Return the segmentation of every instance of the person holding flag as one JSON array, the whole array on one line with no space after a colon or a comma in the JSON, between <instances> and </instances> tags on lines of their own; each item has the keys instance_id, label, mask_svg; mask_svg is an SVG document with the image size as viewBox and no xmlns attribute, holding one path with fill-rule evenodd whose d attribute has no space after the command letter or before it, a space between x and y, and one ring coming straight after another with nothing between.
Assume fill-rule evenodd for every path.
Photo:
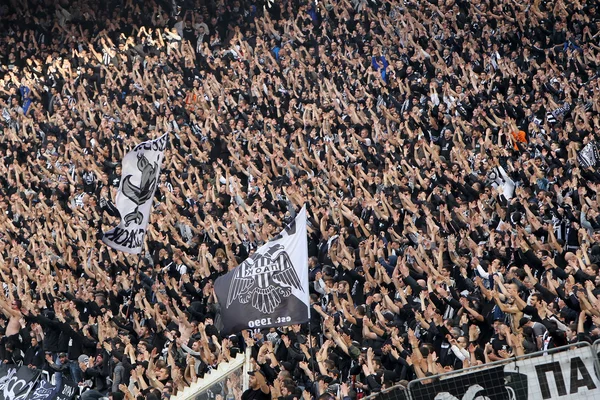
<instances>
[{"instance_id":1,"label":"person holding flag","mask_svg":"<svg viewBox=\"0 0 600 400\"><path fill-rule=\"evenodd\" d=\"M272 240L264 245L232 271L218 278L215 282L215 292L221 307L223 327L222 334L237 333L244 329L278 327L304 323L309 320L308 255L306 224L307 223L306 210L304 206L291 224Z\"/></svg>"},{"instance_id":2,"label":"person holding flag","mask_svg":"<svg viewBox=\"0 0 600 400\"><path fill-rule=\"evenodd\" d=\"M109 231L104 233L102 241L109 246L117 250L132 254L138 254L142 251L145 234L148 226L150 213L155 192L158 186L161 167L168 140L168 133L159 138L138 144L134 149L125 155L122 162L122 176L116 200L116 206L121 216L121 220L118 226Z\"/></svg>"}]
</instances>

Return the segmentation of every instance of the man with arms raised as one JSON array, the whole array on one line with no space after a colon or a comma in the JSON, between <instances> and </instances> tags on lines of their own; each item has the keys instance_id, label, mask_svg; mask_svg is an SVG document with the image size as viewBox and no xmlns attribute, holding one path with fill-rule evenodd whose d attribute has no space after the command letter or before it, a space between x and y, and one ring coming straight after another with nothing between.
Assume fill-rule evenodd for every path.
<instances>
[{"instance_id":1,"label":"man with arms raised","mask_svg":"<svg viewBox=\"0 0 600 400\"><path fill-rule=\"evenodd\" d=\"M19 321L22 317L21 308L21 300L14 299L9 303L4 299L0 299L0 310L9 320L6 330L6 335L9 339L12 336L16 335L20 332L21 326Z\"/></svg>"},{"instance_id":2,"label":"man with arms raised","mask_svg":"<svg viewBox=\"0 0 600 400\"><path fill-rule=\"evenodd\" d=\"M263 374L259 371L252 371L248 373L250 374L249 384L249 388L242 395L242 400L271 400L270 388L267 383Z\"/></svg>"}]
</instances>

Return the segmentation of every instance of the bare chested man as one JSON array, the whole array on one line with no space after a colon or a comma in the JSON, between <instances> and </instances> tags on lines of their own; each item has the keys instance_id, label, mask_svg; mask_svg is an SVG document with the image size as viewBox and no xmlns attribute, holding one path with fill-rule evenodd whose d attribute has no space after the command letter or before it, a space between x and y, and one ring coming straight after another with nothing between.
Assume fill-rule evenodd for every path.
<instances>
[{"instance_id":1,"label":"bare chested man","mask_svg":"<svg viewBox=\"0 0 600 400\"><path fill-rule=\"evenodd\" d=\"M15 299L10 303L5 300L7 299L0 299L0 310L9 320L6 330L6 336L9 337L18 334L21 328L20 321L22 314L20 310L21 306L21 301Z\"/></svg>"}]
</instances>

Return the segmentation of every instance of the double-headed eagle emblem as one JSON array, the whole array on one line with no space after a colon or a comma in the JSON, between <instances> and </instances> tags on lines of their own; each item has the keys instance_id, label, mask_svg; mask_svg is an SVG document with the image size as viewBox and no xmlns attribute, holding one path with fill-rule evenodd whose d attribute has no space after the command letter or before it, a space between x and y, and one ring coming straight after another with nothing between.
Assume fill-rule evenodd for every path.
<instances>
[{"instance_id":1,"label":"double-headed eagle emblem","mask_svg":"<svg viewBox=\"0 0 600 400\"><path fill-rule=\"evenodd\" d=\"M263 254L255 253L240 265L231 281L227 302L227 308L237 299L242 305L250 302L254 308L265 314L271 314L281 303L282 299L290 296L293 288L304 291L299 278L287 252L283 251L284 246L276 244Z\"/></svg>"}]
</instances>

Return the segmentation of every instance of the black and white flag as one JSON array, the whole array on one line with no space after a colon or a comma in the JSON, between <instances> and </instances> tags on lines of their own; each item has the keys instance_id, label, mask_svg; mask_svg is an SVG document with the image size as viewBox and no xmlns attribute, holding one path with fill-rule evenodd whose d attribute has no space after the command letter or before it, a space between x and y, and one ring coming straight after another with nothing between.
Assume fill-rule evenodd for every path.
<instances>
[{"instance_id":1,"label":"black and white flag","mask_svg":"<svg viewBox=\"0 0 600 400\"><path fill-rule=\"evenodd\" d=\"M581 168L595 167L600 160L600 155L598 150L597 141L591 141L579 152L578 157L578 161Z\"/></svg>"},{"instance_id":2,"label":"black and white flag","mask_svg":"<svg viewBox=\"0 0 600 400\"><path fill-rule=\"evenodd\" d=\"M306 210L303 208L292 223L274 239L257 249L255 253L233 270L215 281L215 292L221 307L223 327L222 334L236 333L249 328L260 328L284 326L307 322L309 318L308 257L306 224L307 224Z\"/></svg>"},{"instance_id":3,"label":"black and white flag","mask_svg":"<svg viewBox=\"0 0 600 400\"><path fill-rule=\"evenodd\" d=\"M138 144L134 149L125 155L122 162L122 177L116 199L116 205L121 217L121 221L118 226L103 234L103 242L114 249L133 254L139 254L143 246L143 241L147 228L154 195L159 182L159 177L164 154L168 142L167 133L157 139Z\"/></svg>"},{"instance_id":4,"label":"black and white flag","mask_svg":"<svg viewBox=\"0 0 600 400\"><path fill-rule=\"evenodd\" d=\"M49 382L45 380L40 380L38 385L36 387L30 394L28 400L49 400L55 397L56 387Z\"/></svg>"},{"instance_id":5,"label":"black and white flag","mask_svg":"<svg viewBox=\"0 0 600 400\"><path fill-rule=\"evenodd\" d=\"M36 384L40 375L40 370L32 369L25 367L16 367L12 365L1 364L0 367L0 400L24 400L28 398L30 393Z\"/></svg>"},{"instance_id":6,"label":"black and white flag","mask_svg":"<svg viewBox=\"0 0 600 400\"><path fill-rule=\"evenodd\" d=\"M57 394L54 400L72 400L75 396L79 394L78 384L71 380L63 380L62 386L60 390Z\"/></svg>"}]
</instances>

